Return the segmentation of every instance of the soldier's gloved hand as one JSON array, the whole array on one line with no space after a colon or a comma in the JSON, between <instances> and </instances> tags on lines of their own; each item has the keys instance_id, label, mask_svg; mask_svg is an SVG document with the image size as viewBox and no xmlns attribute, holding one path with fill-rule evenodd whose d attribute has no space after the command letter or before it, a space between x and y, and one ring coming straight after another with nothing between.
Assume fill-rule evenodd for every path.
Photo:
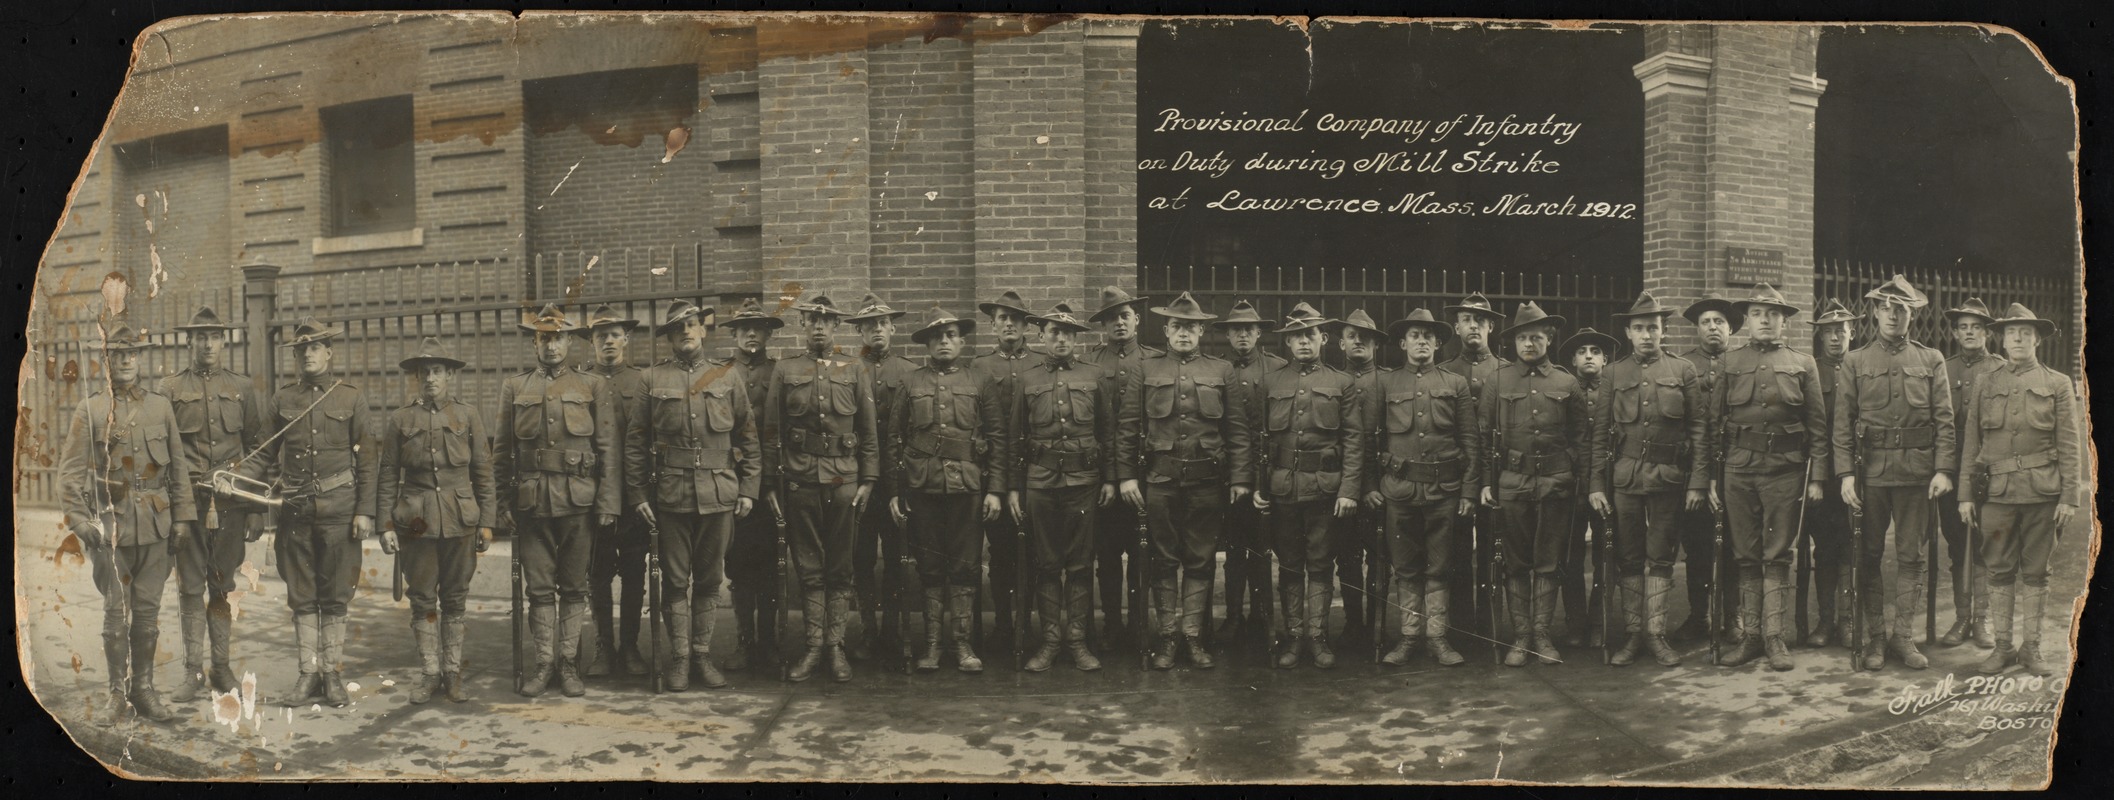
<instances>
[{"instance_id":1,"label":"soldier's gloved hand","mask_svg":"<svg viewBox=\"0 0 2114 800\"><path fill-rule=\"evenodd\" d=\"M2054 533L2059 536L2062 528L2066 527L2077 512L2077 506L2064 503L2058 503L2053 515L2054 522L2056 529Z\"/></svg>"},{"instance_id":2,"label":"soldier's gloved hand","mask_svg":"<svg viewBox=\"0 0 2114 800\"><path fill-rule=\"evenodd\" d=\"M1821 502L1825 500L1824 486L1822 482L1816 480L1807 482L1807 498L1808 502Z\"/></svg>"},{"instance_id":3,"label":"soldier's gloved hand","mask_svg":"<svg viewBox=\"0 0 2114 800\"><path fill-rule=\"evenodd\" d=\"M1355 498L1347 497L1338 497L1334 506L1334 516L1340 518L1347 518L1357 514L1359 506L1358 502Z\"/></svg>"},{"instance_id":4,"label":"soldier's gloved hand","mask_svg":"<svg viewBox=\"0 0 2114 800\"><path fill-rule=\"evenodd\" d=\"M1017 525L1024 525L1025 514L1021 492L1017 490L1008 490L1006 497L1006 503L1014 520ZM1105 495L1108 486L1104 483L1103 487Z\"/></svg>"},{"instance_id":5,"label":"soldier's gloved hand","mask_svg":"<svg viewBox=\"0 0 2114 800\"><path fill-rule=\"evenodd\" d=\"M609 528L615 525L618 517L614 514L601 514L597 516L597 525L601 528Z\"/></svg>"},{"instance_id":6,"label":"soldier's gloved hand","mask_svg":"<svg viewBox=\"0 0 2114 800\"><path fill-rule=\"evenodd\" d=\"M635 506L635 510L643 520L647 522L650 528L657 525L657 519L652 510L650 503L642 502Z\"/></svg>"},{"instance_id":7,"label":"soldier's gloved hand","mask_svg":"<svg viewBox=\"0 0 2114 800\"><path fill-rule=\"evenodd\" d=\"M1929 499L1935 499L1953 490L1953 482L1947 474L1941 472L1933 475L1929 484L1928 493Z\"/></svg>"},{"instance_id":8,"label":"soldier's gloved hand","mask_svg":"<svg viewBox=\"0 0 2114 800\"><path fill-rule=\"evenodd\" d=\"M1969 526L1975 526L1977 522L1978 510L1976 503L1972 501L1962 501L1957 504L1957 512L1963 523Z\"/></svg>"},{"instance_id":9,"label":"soldier's gloved hand","mask_svg":"<svg viewBox=\"0 0 2114 800\"><path fill-rule=\"evenodd\" d=\"M1841 479L1840 494L1845 504L1856 510L1862 511L1861 498L1858 494L1854 475L1846 475Z\"/></svg>"},{"instance_id":10,"label":"soldier's gloved hand","mask_svg":"<svg viewBox=\"0 0 2114 800\"><path fill-rule=\"evenodd\" d=\"M1002 505L999 493L986 493L983 506L983 521L987 523L996 521L1002 511Z\"/></svg>"},{"instance_id":11,"label":"soldier's gloved hand","mask_svg":"<svg viewBox=\"0 0 2114 800\"><path fill-rule=\"evenodd\" d=\"M1685 509L1692 512L1701 510L1708 501L1707 493L1703 490L1693 490L1686 491L1685 502Z\"/></svg>"},{"instance_id":12,"label":"soldier's gloved hand","mask_svg":"<svg viewBox=\"0 0 2114 800\"><path fill-rule=\"evenodd\" d=\"M1600 514L1604 518L1613 515L1613 507L1605 493L1596 491L1588 495L1589 503L1596 513Z\"/></svg>"},{"instance_id":13,"label":"soldier's gloved hand","mask_svg":"<svg viewBox=\"0 0 2114 800\"><path fill-rule=\"evenodd\" d=\"M738 497L735 511L737 519L744 518L750 514L754 506L754 499L746 497Z\"/></svg>"},{"instance_id":14,"label":"soldier's gloved hand","mask_svg":"<svg viewBox=\"0 0 2114 800\"><path fill-rule=\"evenodd\" d=\"M1379 509L1383 507L1385 501L1383 496L1379 491L1376 490L1365 493L1364 500L1366 506L1373 509Z\"/></svg>"},{"instance_id":15,"label":"soldier's gloved hand","mask_svg":"<svg viewBox=\"0 0 2114 800\"><path fill-rule=\"evenodd\" d=\"M910 509L901 496L890 498L889 509L892 517L899 527L906 525Z\"/></svg>"},{"instance_id":16,"label":"soldier's gloved hand","mask_svg":"<svg viewBox=\"0 0 2114 800\"><path fill-rule=\"evenodd\" d=\"M474 546L475 552L479 553L483 553L488 551L494 539L494 530L490 527L481 527L477 529L479 537Z\"/></svg>"},{"instance_id":17,"label":"soldier's gloved hand","mask_svg":"<svg viewBox=\"0 0 2114 800\"><path fill-rule=\"evenodd\" d=\"M397 553L400 546L397 534L394 529L387 529L382 532L381 537L381 549L384 554L392 555Z\"/></svg>"},{"instance_id":18,"label":"soldier's gloved hand","mask_svg":"<svg viewBox=\"0 0 2114 800\"><path fill-rule=\"evenodd\" d=\"M1145 503L1138 479L1128 479L1121 482L1119 486L1119 494L1124 500L1135 508L1141 510L1145 507Z\"/></svg>"},{"instance_id":19,"label":"soldier's gloved hand","mask_svg":"<svg viewBox=\"0 0 2114 800\"><path fill-rule=\"evenodd\" d=\"M374 534L375 530L375 518L370 515L356 515L353 520L352 529L352 540L358 542Z\"/></svg>"},{"instance_id":20,"label":"soldier's gloved hand","mask_svg":"<svg viewBox=\"0 0 2114 800\"><path fill-rule=\"evenodd\" d=\"M1229 491L1229 504L1236 505L1252 491L1251 487L1243 484L1234 484Z\"/></svg>"}]
</instances>

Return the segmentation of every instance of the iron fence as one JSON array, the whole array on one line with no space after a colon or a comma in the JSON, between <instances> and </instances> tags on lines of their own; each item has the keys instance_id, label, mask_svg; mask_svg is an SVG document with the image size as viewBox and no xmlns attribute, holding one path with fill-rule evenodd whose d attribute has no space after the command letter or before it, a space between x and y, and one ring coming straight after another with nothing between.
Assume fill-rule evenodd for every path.
<instances>
[{"instance_id":1,"label":"iron fence","mask_svg":"<svg viewBox=\"0 0 2114 800\"><path fill-rule=\"evenodd\" d=\"M2011 303L2021 303L2039 316L2056 322L2055 333L2042 343L2039 356L2044 364L2075 377L2081 377L2076 369L2081 316L2081 288L2075 283L2049 278L1900 266L1844 259L1822 258L1817 261L1815 280L1816 299L1837 298L1855 311L1864 311L1864 294L1898 273L1930 297L1930 305L1911 320L1909 338L1952 355L1956 348L1942 312L1976 296L1983 300L1995 316L2002 317ZM1874 323L1866 318L1857 322L1856 342L1869 342L1877 335ZM2001 356L2000 344L1992 340L1988 346Z\"/></svg>"}]
</instances>

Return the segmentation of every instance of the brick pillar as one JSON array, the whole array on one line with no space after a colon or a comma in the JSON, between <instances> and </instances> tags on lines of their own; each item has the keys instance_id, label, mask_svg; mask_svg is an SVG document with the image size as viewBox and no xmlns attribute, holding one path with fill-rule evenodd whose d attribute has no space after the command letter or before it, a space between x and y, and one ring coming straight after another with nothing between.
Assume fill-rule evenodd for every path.
<instances>
[{"instance_id":1,"label":"brick pillar","mask_svg":"<svg viewBox=\"0 0 2114 800\"><path fill-rule=\"evenodd\" d=\"M1646 31L1647 57L1633 68L1645 94L1644 256L1643 287L1670 304L1684 306L1708 291L1742 294L1757 281L1770 283L1810 314L1814 285L1812 245L1813 114L1826 83L1814 75L1817 29L1808 26L1668 25ZM1678 350L1693 345L1693 328L1677 323L1669 343ZM1735 264L1729 257L1735 248L1747 253L1746 264Z\"/></svg>"},{"instance_id":2,"label":"brick pillar","mask_svg":"<svg viewBox=\"0 0 2114 800\"><path fill-rule=\"evenodd\" d=\"M802 21L760 22L757 28L759 116L762 196L761 221L761 287L767 303L790 284L798 284L804 297L824 291L841 308L854 305L870 285L869 172L867 60L862 23ZM842 46L849 33L856 33L858 46Z\"/></svg>"},{"instance_id":3,"label":"brick pillar","mask_svg":"<svg viewBox=\"0 0 2114 800\"><path fill-rule=\"evenodd\" d=\"M1099 18L1088 23L1086 44L1087 228L1087 270L1084 296L1073 295L1074 306L1092 312L1101 285L1116 284L1135 294L1138 286L1137 245L1138 207L1137 191L1137 107L1139 22Z\"/></svg>"},{"instance_id":4,"label":"brick pillar","mask_svg":"<svg viewBox=\"0 0 2114 800\"><path fill-rule=\"evenodd\" d=\"M1032 309L1041 310L1058 298L1075 302L1086 296L1087 230L1086 165L1086 21L1072 21L1047 28L1033 35L981 38L974 45L972 75L974 128L976 295L983 300L1009 288L1018 290ZM1023 25L1021 18L1000 18L978 24L996 27Z\"/></svg>"},{"instance_id":5,"label":"brick pillar","mask_svg":"<svg viewBox=\"0 0 2114 800\"><path fill-rule=\"evenodd\" d=\"M261 396L268 395L277 384L274 369L274 341L271 333L276 310L276 280L282 270L280 266L268 264L252 264L242 267L244 278L244 311L245 333L243 348L254 391Z\"/></svg>"}]
</instances>

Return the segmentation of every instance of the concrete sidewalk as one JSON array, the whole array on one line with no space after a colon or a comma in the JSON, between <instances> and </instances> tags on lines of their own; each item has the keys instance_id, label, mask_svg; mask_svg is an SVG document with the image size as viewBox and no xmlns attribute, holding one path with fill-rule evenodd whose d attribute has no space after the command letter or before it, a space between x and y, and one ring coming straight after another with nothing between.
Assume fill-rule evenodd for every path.
<instances>
[{"instance_id":1,"label":"concrete sidewalk","mask_svg":"<svg viewBox=\"0 0 2114 800\"><path fill-rule=\"evenodd\" d=\"M730 674L730 689L654 696L641 678L592 681L584 698L521 698L511 691L506 543L486 555L473 586L465 674L471 702L409 706L404 697L418 674L405 605L389 601L389 561L370 543L345 654L352 706L287 709L230 696L178 710L186 717L168 727L108 718L99 635L100 603L84 562L61 555L56 513L18 516L17 599L32 690L83 747L126 774L179 778L508 780L513 779L1168 781L1539 782L1970 786L1997 788L2039 784L2062 682L2017 680L1993 686L1972 710L1941 694L1922 707L1903 697L1930 694L1951 674L1951 694L1964 691L1984 650L1930 647L1931 669L1852 673L1845 648L1797 649L1798 670L1775 674L1759 663L1736 669L1713 667L1701 642L1688 647L1681 667L1604 667L1597 649L1568 648L1566 664L1510 669L1492 665L1489 650L1457 636L1469 665L1439 668L1423 656L1401 671L1372 665L1368 651L1341 650L1336 670L1273 670L1257 648L1229 654L1215 671L1139 672L1134 654L1104 654L1107 668L1091 675L1061 665L1039 676L1018 672L1009 653L987 653L987 673L904 676L861 663L853 682L784 684L770 668ZM294 652L280 581L256 542L235 625L234 666L272 696L291 685ZM2083 586L2085 535L2066 535L2051 596L2075 598ZM182 667L173 588L165 602L158 682L168 688ZM2044 655L2066 666L2069 604L2050 601ZM716 651L733 642L731 618L722 618ZM1938 619L1952 620L1946 591Z\"/></svg>"}]
</instances>

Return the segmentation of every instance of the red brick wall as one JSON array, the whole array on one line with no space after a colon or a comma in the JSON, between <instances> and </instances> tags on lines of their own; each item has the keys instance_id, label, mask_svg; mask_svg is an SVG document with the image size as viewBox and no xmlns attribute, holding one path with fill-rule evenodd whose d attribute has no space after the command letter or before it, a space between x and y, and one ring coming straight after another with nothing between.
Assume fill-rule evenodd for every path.
<instances>
[{"instance_id":1,"label":"red brick wall","mask_svg":"<svg viewBox=\"0 0 2114 800\"><path fill-rule=\"evenodd\" d=\"M1087 22L1067 22L1028 36L980 39L974 54L977 296L990 298L1007 289L1017 289L1032 309L1043 309L1059 298L1077 303L1086 296L1086 99L1085 48Z\"/></svg>"},{"instance_id":2,"label":"red brick wall","mask_svg":"<svg viewBox=\"0 0 2114 800\"><path fill-rule=\"evenodd\" d=\"M916 39L879 45L868 53L871 238L871 288L896 308L913 312L901 327L914 327L932 304L937 303L959 317L975 314L975 302L988 296L978 278L977 142L974 137L971 45L959 39L943 39L926 44Z\"/></svg>"},{"instance_id":3,"label":"red brick wall","mask_svg":"<svg viewBox=\"0 0 2114 800\"><path fill-rule=\"evenodd\" d=\"M778 20L758 24L761 170L764 176L761 209L763 219L761 284L768 294L796 284L805 297L824 291L840 306L855 303L871 282L870 210L868 52L861 50L816 53L809 49L813 34L810 25Z\"/></svg>"}]
</instances>

